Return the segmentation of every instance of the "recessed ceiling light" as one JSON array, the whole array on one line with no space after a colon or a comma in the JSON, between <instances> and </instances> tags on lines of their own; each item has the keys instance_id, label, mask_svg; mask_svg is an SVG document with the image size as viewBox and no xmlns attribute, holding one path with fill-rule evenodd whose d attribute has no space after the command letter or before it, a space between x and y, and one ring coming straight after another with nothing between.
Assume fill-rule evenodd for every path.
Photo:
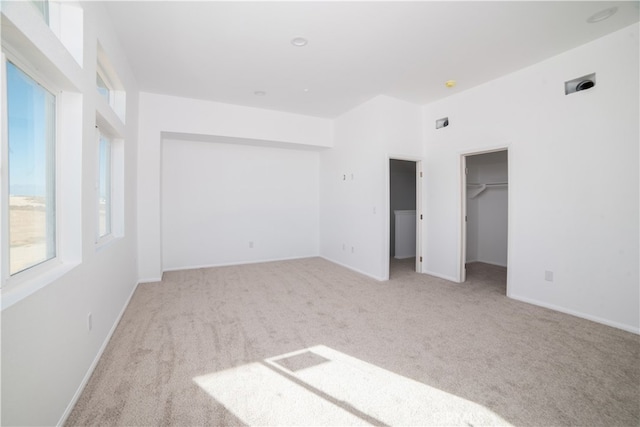
<instances>
[{"instance_id":1,"label":"recessed ceiling light","mask_svg":"<svg viewBox=\"0 0 640 427\"><path fill-rule=\"evenodd\" d=\"M266 94L266 92L264 91L255 91L254 94L256 96L265 96Z\"/></svg>"},{"instance_id":2,"label":"recessed ceiling light","mask_svg":"<svg viewBox=\"0 0 640 427\"><path fill-rule=\"evenodd\" d=\"M302 90L306 93L310 92L309 91L309 90L310 89L306 88Z\"/></svg>"},{"instance_id":3,"label":"recessed ceiling light","mask_svg":"<svg viewBox=\"0 0 640 427\"><path fill-rule=\"evenodd\" d=\"M293 39L292 38L291 42L294 46L299 47L307 46L308 40L302 37L297 37Z\"/></svg>"},{"instance_id":4,"label":"recessed ceiling light","mask_svg":"<svg viewBox=\"0 0 640 427\"><path fill-rule=\"evenodd\" d=\"M445 82L445 86L448 88L452 88L456 85L456 81L454 80L449 80Z\"/></svg>"},{"instance_id":5,"label":"recessed ceiling light","mask_svg":"<svg viewBox=\"0 0 640 427\"><path fill-rule=\"evenodd\" d=\"M590 16L587 20L588 23L596 23L607 19L614 15L617 12L618 8L616 7L613 7L606 9L596 13Z\"/></svg>"}]
</instances>

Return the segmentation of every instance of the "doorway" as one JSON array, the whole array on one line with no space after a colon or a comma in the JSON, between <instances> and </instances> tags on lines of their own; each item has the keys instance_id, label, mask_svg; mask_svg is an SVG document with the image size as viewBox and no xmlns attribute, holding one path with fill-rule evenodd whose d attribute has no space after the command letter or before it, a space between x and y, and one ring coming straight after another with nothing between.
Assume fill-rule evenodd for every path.
<instances>
[{"instance_id":1,"label":"doorway","mask_svg":"<svg viewBox=\"0 0 640 427\"><path fill-rule=\"evenodd\" d=\"M389 276L397 275L403 272L421 272L420 230L421 218L419 195L420 191L420 161L390 158L389 163L389 261Z\"/></svg>"},{"instance_id":2,"label":"doorway","mask_svg":"<svg viewBox=\"0 0 640 427\"><path fill-rule=\"evenodd\" d=\"M508 208L509 204L508 179L509 173L508 150L502 149L494 151L466 154L462 156L462 219L461 282L465 282L467 278L467 268L473 265L475 270L480 266L484 268L499 268L506 269L508 264Z\"/></svg>"}]
</instances>

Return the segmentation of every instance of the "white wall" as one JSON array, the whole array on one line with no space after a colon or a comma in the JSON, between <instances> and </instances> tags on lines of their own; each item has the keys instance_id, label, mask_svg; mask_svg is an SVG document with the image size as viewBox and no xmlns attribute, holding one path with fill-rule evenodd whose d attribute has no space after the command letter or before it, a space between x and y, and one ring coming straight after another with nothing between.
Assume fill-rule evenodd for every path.
<instances>
[{"instance_id":1,"label":"white wall","mask_svg":"<svg viewBox=\"0 0 640 427\"><path fill-rule=\"evenodd\" d=\"M426 171L427 229L424 249L427 271L456 280L460 278L460 155L465 153L499 147L509 147L509 247L508 296L637 332L639 328L639 163L638 28L636 24L528 68L424 107ZM564 96L563 81L596 72L597 85L594 89ZM449 127L435 131L434 120L446 116L450 119ZM554 272L554 282L544 281L546 270Z\"/></svg>"},{"instance_id":2,"label":"white wall","mask_svg":"<svg viewBox=\"0 0 640 427\"><path fill-rule=\"evenodd\" d=\"M267 146L294 146L318 148L331 146L332 120L206 101L145 93L140 94L140 143L139 148L140 160L138 172L139 197L138 202L139 238L139 270L141 281L154 281L160 279L163 272L161 204L161 142L163 133L196 135L196 137L217 136L256 140Z\"/></svg>"},{"instance_id":3,"label":"white wall","mask_svg":"<svg viewBox=\"0 0 640 427\"><path fill-rule=\"evenodd\" d=\"M301 257L318 256L318 171L318 152L291 148L281 148L182 140L164 140L162 156L162 205L163 269L167 270Z\"/></svg>"},{"instance_id":4,"label":"white wall","mask_svg":"<svg viewBox=\"0 0 640 427\"><path fill-rule=\"evenodd\" d=\"M480 262L507 267L508 207L508 186L489 186L475 197L469 197L473 193L467 192L467 239L466 262ZM467 156L466 165L468 170L467 183L477 183L481 184L494 183L508 183L508 153L503 151L498 152Z\"/></svg>"},{"instance_id":5,"label":"white wall","mask_svg":"<svg viewBox=\"0 0 640 427\"><path fill-rule=\"evenodd\" d=\"M334 148L320 153L320 256L380 280L388 278L389 248L389 158L420 158L422 150L421 144L420 107L386 96L379 96L348 112L335 120Z\"/></svg>"},{"instance_id":6,"label":"white wall","mask_svg":"<svg viewBox=\"0 0 640 427\"><path fill-rule=\"evenodd\" d=\"M62 167L71 169L75 175L72 186L65 184L58 193L59 201L69 209L64 215L73 222L74 235L80 235L77 265L39 290L2 311L2 425L54 425L63 421L109 336L137 283L136 246L136 173L138 96L136 83L125 60L101 3L83 3L84 37L83 67L79 66L34 10L30 2L3 2L3 44L8 21L16 25L33 50L14 45L22 54L33 52L42 58L43 70L58 69L61 77L70 82L72 97L78 101L78 114L69 118L78 129L78 151L61 153ZM95 246L96 214L96 195L94 187L97 159L95 139L96 110L102 111L105 117L124 139L124 231L124 236L99 249ZM105 112L106 104L95 88L96 48L99 39L127 92L126 125L116 119L115 113ZM90 311L93 315L93 328L88 332L87 315ZM77 204L75 200L76 185L78 193Z\"/></svg>"}]
</instances>

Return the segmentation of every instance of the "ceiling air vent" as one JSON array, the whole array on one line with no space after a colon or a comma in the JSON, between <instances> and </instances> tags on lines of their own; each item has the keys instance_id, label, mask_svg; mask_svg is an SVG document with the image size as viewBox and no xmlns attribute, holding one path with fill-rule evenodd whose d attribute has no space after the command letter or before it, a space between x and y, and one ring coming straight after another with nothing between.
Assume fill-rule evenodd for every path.
<instances>
[{"instance_id":1,"label":"ceiling air vent","mask_svg":"<svg viewBox=\"0 0 640 427\"><path fill-rule=\"evenodd\" d=\"M448 117L447 117L440 119L436 120L436 129L440 129L441 128L446 127L449 125L449 121Z\"/></svg>"},{"instance_id":2,"label":"ceiling air vent","mask_svg":"<svg viewBox=\"0 0 640 427\"><path fill-rule=\"evenodd\" d=\"M597 74L593 73L588 75L574 79L565 82L565 95L567 95L580 91L586 90L594 87L596 83L596 75Z\"/></svg>"}]
</instances>

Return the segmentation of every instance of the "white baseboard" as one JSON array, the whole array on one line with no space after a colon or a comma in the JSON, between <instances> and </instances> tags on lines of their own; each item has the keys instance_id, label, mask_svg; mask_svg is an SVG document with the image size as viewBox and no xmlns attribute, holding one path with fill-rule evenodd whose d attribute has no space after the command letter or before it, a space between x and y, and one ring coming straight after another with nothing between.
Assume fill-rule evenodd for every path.
<instances>
[{"instance_id":1,"label":"white baseboard","mask_svg":"<svg viewBox=\"0 0 640 427\"><path fill-rule=\"evenodd\" d=\"M107 335L103 343L73 397L58 422L56 426L63 426L73 409L87 384L107 346L133 296L140 282L138 282L134 287L122 309L118 315L111 329Z\"/></svg>"},{"instance_id":2,"label":"white baseboard","mask_svg":"<svg viewBox=\"0 0 640 427\"><path fill-rule=\"evenodd\" d=\"M284 261L310 258L317 257L317 254L309 254L311 255L280 258L265 259L249 261L242 261L226 263L207 264L187 266L171 268L164 269L163 272L167 272L208 268L222 267L240 265L258 264L262 263Z\"/></svg>"},{"instance_id":3,"label":"white baseboard","mask_svg":"<svg viewBox=\"0 0 640 427\"><path fill-rule=\"evenodd\" d=\"M478 260L474 260L472 261L466 261L467 264L472 263L480 263L497 266L500 267L507 268L507 264L497 263L492 262L488 261Z\"/></svg>"},{"instance_id":4,"label":"white baseboard","mask_svg":"<svg viewBox=\"0 0 640 427\"><path fill-rule=\"evenodd\" d=\"M546 308L563 313L571 315L605 325L609 326L629 332L640 335L640 328L629 325L623 324L587 314L577 311L559 306L520 296L511 294L506 295L512 299L538 306Z\"/></svg>"},{"instance_id":5,"label":"white baseboard","mask_svg":"<svg viewBox=\"0 0 640 427\"><path fill-rule=\"evenodd\" d=\"M138 284L145 283L151 283L158 282L162 281L162 277L156 277L152 278L144 278L139 280L138 283Z\"/></svg>"},{"instance_id":6,"label":"white baseboard","mask_svg":"<svg viewBox=\"0 0 640 427\"><path fill-rule=\"evenodd\" d=\"M457 278L430 271L424 270L423 273L432 276L439 278L456 283L460 283L461 282Z\"/></svg>"},{"instance_id":7,"label":"white baseboard","mask_svg":"<svg viewBox=\"0 0 640 427\"><path fill-rule=\"evenodd\" d=\"M373 275L343 263L324 256L320 255L320 258L325 259L325 260L338 265L345 268L373 279L379 281L386 281L386 279L379 277L377 277Z\"/></svg>"}]
</instances>

